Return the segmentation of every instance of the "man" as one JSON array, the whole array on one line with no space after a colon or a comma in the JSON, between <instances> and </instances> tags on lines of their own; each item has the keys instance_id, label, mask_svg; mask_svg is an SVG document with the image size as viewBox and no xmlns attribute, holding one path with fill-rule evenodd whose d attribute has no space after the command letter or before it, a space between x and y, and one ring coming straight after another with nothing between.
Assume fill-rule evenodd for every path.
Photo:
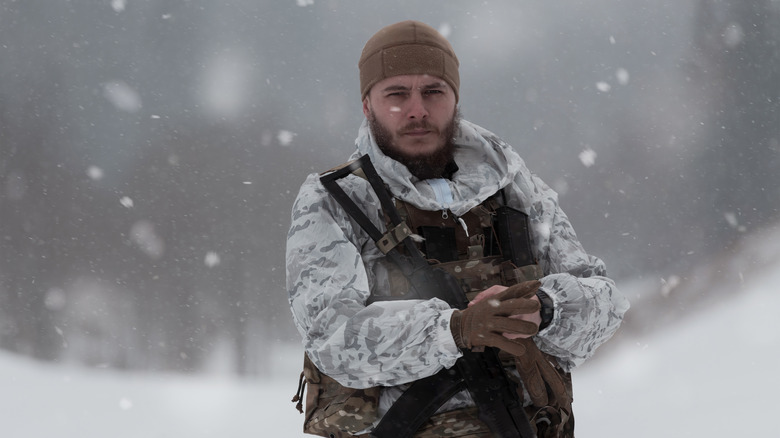
<instances>
[{"instance_id":1,"label":"man","mask_svg":"<svg viewBox=\"0 0 780 438\"><path fill-rule=\"evenodd\" d=\"M460 118L457 108L460 87L457 57L446 39L430 26L413 20L384 27L367 42L358 63L365 121L360 127L352 160L367 154L404 217L415 241L430 263L450 272L473 300L467 308L458 311L440 299L392 299L411 289L408 280L355 219L325 190L318 175L310 175L301 187L293 209L286 256L288 293L294 320L303 338L306 355L303 377L307 383L305 432L328 436L369 436L388 424L405 421L389 411L399 403L411 404L403 413L426 407L426 399L409 403L401 394L420 380L452 368L465 353L491 347L499 349L535 434L542 436L574 436L569 371L591 357L597 347L614 335L629 305L606 274L602 261L585 253L551 189L531 173L511 147L489 131ZM495 426L479 419L473 398L464 390L454 395L417 429L403 433L420 437L494 437ZM388 231L387 212L380 208L376 192L363 176L350 175L338 183L375 227ZM507 255L517 239L517 224L528 223L527 251L533 260L527 267ZM507 214L510 219L507 234L496 218Z\"/></svg>"}]
</instances>

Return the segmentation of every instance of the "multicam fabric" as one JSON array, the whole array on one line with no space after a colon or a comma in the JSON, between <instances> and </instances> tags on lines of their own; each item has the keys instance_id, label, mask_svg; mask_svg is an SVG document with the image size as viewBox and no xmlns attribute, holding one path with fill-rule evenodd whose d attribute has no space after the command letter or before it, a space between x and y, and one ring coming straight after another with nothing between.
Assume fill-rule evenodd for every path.
<instances>
[{"instance_id":1,"label":"multicam fabric","mask_svg":"<svg viewBox=\"0 0 780 438\"><path fill-rule=\"evenodd\" d=\"M441 300L380 301L364 305L370 294L390 295L391 266L368 235L353 222L320 184L318 176L313 174L303 184L294 205L287 245L287 285L292 313L307 353L317 368L343 385L352 388L382 387L377 422L403 390L403 385L451 367L460 356L449 329L451 309ZM403 165L385 156L377 147L365 122L360 129L353 158L367 153L393 195L419 208L461 216L504 187L509 205L528 213L533 234L534 252L544 273L542 288L553 300L555 309L552 323L533 338L540 350L557 358L561 367L567 371L587 360L617 329L629 304L608 277L602 261L584 252L568 219L558 205L557 194L528 170L522 160L509 145L490 132L467 121L460 121L454 158L460 169L446 183L452 193L452 202L444 203L438 200L430 181L416 180ZM366 180L350 175L340 182L345 191L381 230L384 223L378 200ZM460 393L444 406L442 412L474 405L467 393Z\"/></svg>"},{"instance_id":2,"label":"multicam fabric","mask_svg":"<svg viewBox=\"0 0 780 438\"><path fill-rule=\"evenodd\" d=\"M414 438L490 438L494 436L488 426L478 418L478 409L473 407L438 414L433 416L414 434ZM573 431L568 428L569 424L568 419L561 419L559 414L551 408L543 409L526 408L526 414L530 421L537 438L568 438L573 437ZM559 424L557 430L545 426L551 423Z\"/></svg>"},{"instance_id":3,"label":"multicam fabric","mask_svg":"<svg viewBox=\"0 0 780 438\"><path fill-rule=\"evenodd\" d=\"M376 387L364 389L351 389L343 387L331 378L323 374L305 356L303 373L308 387L306 393L304 432L311 434L332 438L351 436L372 426L377 417L377 407L379 399L380 388Z\"/></svg>"},{"instance_id":4,"label":"multicam fabric","mask_svg":"<svg viewBox=\"0 0 780 438\"><path fill-rule=\"evenodd\" d=\"M435 415L434 415L415 433L414 438L438 438L445 437L450 438L454 437L463 438L490 438L493 436L488 426L478 419L478 412L477 408L466 408Z\"/></svg>"}]
</instances>

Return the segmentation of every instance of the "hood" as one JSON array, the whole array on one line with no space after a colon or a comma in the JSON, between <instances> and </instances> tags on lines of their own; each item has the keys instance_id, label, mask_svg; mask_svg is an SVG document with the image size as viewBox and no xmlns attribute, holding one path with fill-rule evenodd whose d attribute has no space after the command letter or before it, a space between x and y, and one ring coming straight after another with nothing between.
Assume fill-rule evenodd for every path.
<instances>
[{"instance_id":1,"label":"hood","mask_svg":"<svg viewBox=\"0 0 780 438\"><path fill-rule=\"evenodd\" d=\"M404 165L388 157L379 148L365 119L360 128L356 141L357 151L353 154L352 159L367 154L394 196L425 210L449 210L457 216L461 216L509 184L522 172L526 169L524 162L510 146L491 132L471 122L461 120L456 131L454 158L459 169L450 180L420 180L411 174ZM452 196L446 203L439 201L435 193L436 185L445 183L449 185Z\"/></svg>"}]
</instances>

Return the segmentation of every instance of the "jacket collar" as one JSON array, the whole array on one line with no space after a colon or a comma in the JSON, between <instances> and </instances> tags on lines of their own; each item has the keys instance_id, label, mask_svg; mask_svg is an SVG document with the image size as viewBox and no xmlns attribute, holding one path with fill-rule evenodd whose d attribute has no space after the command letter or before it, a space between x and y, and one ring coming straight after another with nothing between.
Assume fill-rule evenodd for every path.
<instances>
[{"instance_id":1,"label":"jacket collar","mask_svg":"<svg viewBox=\"0 0 780 438\"><path fill-rule=\"evenodd\" d=\"M456 132L454 157L457 170L448 181L453 197L452 204L445 205L438 201L434 191L428 181L416 179L405 166L383 154L377 144L365 119L359 130L356 145L357 149L352 158L368 154L377 170L394 196L425 210L449 210L456 215L462 215L511 183L519 172L525 168L524 163L509 145L492 133L468 121L461 120Z\"/></svg>"}]
</instances>

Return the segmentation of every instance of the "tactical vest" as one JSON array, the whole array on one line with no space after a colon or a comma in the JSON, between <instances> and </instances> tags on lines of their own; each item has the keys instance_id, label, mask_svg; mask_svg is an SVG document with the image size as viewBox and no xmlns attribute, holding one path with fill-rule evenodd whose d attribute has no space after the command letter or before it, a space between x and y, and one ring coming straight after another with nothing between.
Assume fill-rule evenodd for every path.
<instances>
[{"instance_id":1,"label":"tactical vest","mask_svg":"<svg viewBox=\"0 0 780 438\"><path fill-rule=\"evenodd\" d=\"M508 206L500 192L458 218L448 211L425 211L396 199L396 206L404 221L416 236L417 245L431 264L446 271L456 278L470 301L483 290L495 285L509 286L525 281L542 278L543 274L533 255L527 215ZM345 387L321 372L305 357L298 393L293 399L299 411L303 412L303 391L307 384L304 432L327 437L349 437L372 426L376 419L380 391L378 387L360 390ZM556 373L565 383L565 394L549 394L550 405L535 406L528 392L523 390L518 373L509 373L515 380L528 417L538 437L573 437L572 392L571 377L558 366L555 358L547 355L548 372ZM418 438L451 437L491 437L489 428L477 418L477 409L461 409L433 416L414 436ZM408 280L400 270L388 265L391 295L403 295L409 288ZM511 355L501 352L500 357L505 367L519 368L520 364ZM533 342L529 342L530 348L536 348Z\"/></svg>"},{"instance_id":2,"label":"tactical vest","mask_svg":"<svg viewBox=\"0 0 780 438\"><path fill-rule=\"evenodd\" d=\"M396 207L409 228L417 233L418 246L430 263L436 267L444 270L458 279L468 298L472 299L479 292L495 285L509 286L525 281L541 278L542 273L531 250L531 240L526 214L504 206L499 201L500 195L495 195L460 217L445 211L429 211L421 210L404 201L396 200ZM405 278L399 271L397 280L401 284L391 284L391 291L396 294L409 288L404 284Z\"/></svg>"}]
</instances>

